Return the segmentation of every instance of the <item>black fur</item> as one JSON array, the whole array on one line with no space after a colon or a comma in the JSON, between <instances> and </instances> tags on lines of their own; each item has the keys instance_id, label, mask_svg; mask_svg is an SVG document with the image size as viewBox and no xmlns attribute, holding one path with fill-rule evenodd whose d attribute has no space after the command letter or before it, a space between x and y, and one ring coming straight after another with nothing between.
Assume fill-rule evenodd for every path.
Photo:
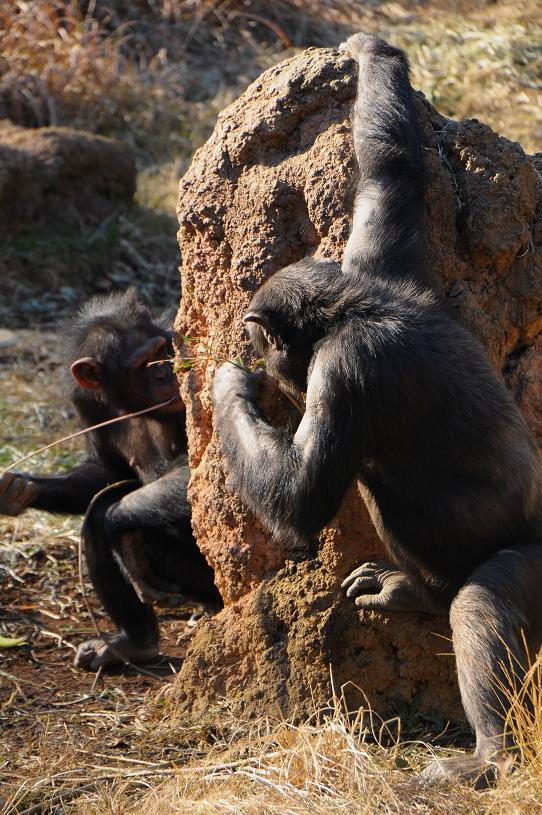
<instances>
[{"instance_id":1,"label":"black fur","mask_svg":"<svg viewBox=\"0 0 542 815\"><path fill-rule=\"evenodd\" d=\"M257 378L227 364L218 371L214 386L215 420L232 485L277 537L302 550L337 511L348 486L355 478L393 564L366 564L344 582L365 608L447 610L455 597L452 619L463 702L477 735L477 757L428 769L427 777L479 774L486 758L502 743L503 717L501 701L488 677L480 679L474 656L505 682L498 666L504 647L500 637L485 624L483 610L494 618L493 605L505 616L497 627L520 664L518 625L527 622L529 643L535 650L541 639L542 601L530 610L527 601L542 573L541 463L538 449L517 407L489 363L479 343L451 317L428 286L422 223L424 184L418 131L405 56L376 38L356 34L345 46L359 64L359 90L353 113L353 135L360 173L351 235L340 270L335 264L306 259L275 274L254 296L246 318L256 351L267 359L267 371L298 396L306 392L306 411L296 433L290 435L269 425L257 405ZM520 552L519 560L508 558L525 591L509 592L497 566L508 551Z\"/></svg>"},{"instance_id":2,"label":"black fur","mask_svg":"<svg viewBox=\"0 0 542 815\"><path fill-rule=\"evenodd\" d=\"M211 570L198 548L191 531L190 510L186 495L188 477L184 407L178 398L175 403L151 413L90 432L86 437L88 452L84 463L61 475L42 476L10 473L0 480L0 512L17 514L28 506L61 513L86 513L82 534L91 580L106 610L121 632L108 640L92 640L79 646L75 664L93 669L110 662L148 659L158 651L158 630L156 617L147 599L164 599L164 593L177 592L194 599L221 604ZM178 386L170 365L146 365L148 361L172 356L171 331L152 321L150 313L133 289L125 293L93 298L79 311L67 336L66 367L88 359L99 372L99 386L89 387L70 376L69 394L84 428L178 397ZM135 367L127 363L143 349L143 363ZM156 344L156 350L144 355L147 343Z\"/></svg>"}]
</instances>

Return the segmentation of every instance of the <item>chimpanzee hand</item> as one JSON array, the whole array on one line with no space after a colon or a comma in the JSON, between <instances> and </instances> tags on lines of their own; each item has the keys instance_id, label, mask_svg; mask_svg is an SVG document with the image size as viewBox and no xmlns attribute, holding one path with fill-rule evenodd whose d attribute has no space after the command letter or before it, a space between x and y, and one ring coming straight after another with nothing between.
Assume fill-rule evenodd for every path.
<instances>
[{"instance_id":1,"label":"chimpanzee hand","mask_svg":"<svg viewBox=\"0 0 542 815\"><path fill-rule=\"evenodd\" d=\"M360 55L364 53L369 53L378 47L382 48L383 45L388 46L382 40L372 35L359 32L351 36L345 41L339 45L339 50L354 59L359 60Z\"/></svg>"},{"instance_id":2,"label":"chimpanzee hand","mask_svg":"<svg viewBox=\"0 0 542 815\"><path fill-rule=\"evenodd\" d=\"M215 375L212 387L212 396L215 407L219 407L225 402L229 402L233 397L238 396L244 399L249 399L255 396L259 388L260 378L258 375L230 362L225 362L218 370Z\"/></svg>"},{"instance_id":3,"label":"chimpanzee hand","mask_svg":"<svg viewBox=\"0 0 542 815\"><path fill-rule=\"evenodd\" d=\"M27 508L37 496L39 491L37 486L30 480L20 475L10 472L6 472L0 479L0 514L13 516L17 516Z\"/></svg>"},{"instance_id":4,"label":"chimpanzee hand","mask_svg":"<svg viewBox=\"0 0 542 815\"><path fill-rule=\"evenodd\" d=\"M387 561L367 562L356 569L342 582L341 586L346 589L347 597L354 598L356 605L369 610L394 611L412 611L428 613L435 613L436 609L422 598L418 597L412 589L408 576L392 563Z\"/></svg>"}]
</instances>

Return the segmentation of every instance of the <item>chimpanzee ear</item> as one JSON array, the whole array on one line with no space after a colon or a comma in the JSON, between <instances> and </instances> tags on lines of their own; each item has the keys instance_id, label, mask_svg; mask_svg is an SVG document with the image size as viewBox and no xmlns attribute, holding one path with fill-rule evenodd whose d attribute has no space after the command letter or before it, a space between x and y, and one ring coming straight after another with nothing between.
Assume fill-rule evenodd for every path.
<instances>
[{"instance_id":1,"label":"chimpanzee ear","mask_svg":"<svg viewBox=\"0 0 542 815\"><path fill-rule=\"evenodd\" d=\"M84 357L74 362L70 368L71 374L76 383L82 388L95 389L101 387L101 367L99 363L91 357Z\"/></svg>"},{"instance_id":2,"label":"chimpanzee ear","mask_svg":"<svg viewBox=\"0 0 542 815\"><path fill-rule=\"evenodd\" d=\"M272 323L266 315L256 311L251 311L244 315L243 320L244 323L252 322L257 324L262 328L265 339L277 350L281 350L283 347L283 342L276 327Z\"/></svg>"}]
</instances>

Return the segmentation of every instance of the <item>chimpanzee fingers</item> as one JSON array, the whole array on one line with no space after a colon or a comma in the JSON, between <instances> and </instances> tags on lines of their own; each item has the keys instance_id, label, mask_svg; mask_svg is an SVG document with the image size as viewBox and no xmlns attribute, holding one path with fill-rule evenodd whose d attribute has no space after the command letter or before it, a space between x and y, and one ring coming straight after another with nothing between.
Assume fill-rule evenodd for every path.
<instances>
[{"instance_id":1,"label":"chimpanzee fingers","mask_svg":"<svg viewBox=\"0 0 542 815\"><path fill-rule=\"evenodd\" d=\"M17 497L14 507L17 515L30 506L32 502L38 495L38 489L35 484L27 480L23 480L23 486Z\"/></svg>"},{"instance_id":2,"label":"chimpanzee fingers","mask_svg":"<svg viewBox=\"0 0 542 815\"><path fill-rule=\"evenodd\" d=\"M377 568L377 564L372 562L368 562L363 564L352 571L348 577L343 580L341 584L341 588L348 588L357 578L365 576L369 574L373 574Z\"/></svg>"},{"instance_id":3,"label":"chimpanzee fingers","mask_svg":"<svg viewBox=\"0 0 542 815\"><path fill-rule=\"evenodd\" d=\"M412 590L407 578L399 572L390 576L380 575L375 582L379 587L375 591L372 586L368 585L364 594L359 594L355 599L355 604L359 607L369 610L389 611L396 612L438 613L438 609L428 600L417 596Z\"/></svg>"},{"instance_id":4,"label":"chimpanzee fingers","mask_svg":"<svg viewBox=\"0 0 542 815\"><path fill-rule=\"evenodd\" d=\"M212 387L212 397L215 407L220 407L224 402L228 401L232 394L240 394L248 396L250 392L250 372L246 371L240 367L230 362L226 362L220 366L214 377Z\"/></svg>"},{"instance_id":5,"label":"chimpanzee fingers","mask_svg":"<svg viewBox=\"0 0 542 815\"><path fill-rule=\"evenodd\" d=\"M6 472L0 479L0 497L6 493L15 479L19 477L15 474L10 472Z\"/></svg>"},{"instance_id":6,"label":"chimpanzee fingers","mask_svg":"<svg viewBox=\"0 0 542 815\"><path fill-rule=\"evenodd\" d=\"M364 52L370 50L374 43L379 39L371 35L360 32L351 36L344 42L339 45L339 50L354 59L358 59L359 55Z\"/></svg>"},{"instance_id":7,"label":"chimpanzee fingers","mask_svg":"<svg viewBox=\"0 0 542 815\"><path fill-rule=\"evenodd\" d=\"M105 644L103 640L95 638L81 643L78 647L76 653L74 660L74 665L79 668L84 668L92 671L92 663L100 646Z\"/></svg>"},{"instance_id":8,"label":"chimpanzee fingers","mask_svg":"<svg viewBox=\"0 0 542 815\"><path fill-rule=\"evenodd\" d=\"M355 600L355 606L368 610L375 610L380 611L388 609L388 596L381 592L380 593L359 595Z\"/></svg>"},{"instance_id":9,"label":"chimpanzee fingers","mask_svg":"<svg viewBox=\"0 0 542 815\"><path fill-rule=\"evenodd\" d=\"M398 571L396 566L392 563L388 561L377 561L373 562L367 562L358 567L341 583L341 588L348 588L357 578L373 576L380 572L385 572L389 573L394 571Z\"/></svg>"},{"instance_id":10,"label":"chimpanzee fingers","mask_svg":"<svg viewBox=\"0 0 542 815\"><path fill-rule=\"evenodd\" d=\"M354 581L346 591L346 595L348 598L352 598L362 594L376 594L380 592L382 588L382 582L374 575L369 575L361 576L354 580Z\"/></svg>"},{"instance_id":11,"label":"chimpanzee fingers","mask_svg":"<svg viewBox=\"0 0 542 815\"><path fill-rule=\"evenodd\" d=\"M139 645L135 643L124 633L110 636L108 640L100 638L94 638L81 643L78 647L74 661L76 667L94 671L109 665L128 663L142 663L153 659L158 653L157 644Z\"/></svg>"},{"instance_id":12,"label":"chimpanzee fingers","mask_svg":"<svg viewBox=\"0 0 542 815\"><path fill-rule=\"evenodd\" d=\"M74 659L74 663L76 667L94 671L107 665L118 664L122 664L123 660L121 654L110 648L109 643L103 639L99 638L94 638L84 642L79 645Z\"/></svg>"},{"instance_id":13,"label":"chimpanzee fingers","mask_svg":"<svg viewBox=\"0 0 542 815\"><path fill-rule=\"evenodd\" d=\"M23 477L6 473L0 482L2 488L0 492L0 514L15 516L19 515L22 511L28 507L37 494L37 488L34 484Z\"/></svg>"},{"instance_id":14,"label":"chimpanzee fingers","mask_svg":"<svg viewBox=\"0 0 542 815\"><path fill-rule=\"evenodd\" d=\"M15 477L6 491L5 496L6 500L10 500L12 502L16 502L23 493L25 488L25 480L20 477Z\"/></svg>"},{"instance_id":15,"label":"chimpanzee fingers","mask_svg":"<svg viewBox=\"0 0 542 815\"><path fill-rule=\"evenodd\" d=\"M15 503L21 500L21 498L27 491L28 482L24 478L20 477L15 477L5 494L7 499L9 495L10 500Z\"/></svg>"}]
</instances>

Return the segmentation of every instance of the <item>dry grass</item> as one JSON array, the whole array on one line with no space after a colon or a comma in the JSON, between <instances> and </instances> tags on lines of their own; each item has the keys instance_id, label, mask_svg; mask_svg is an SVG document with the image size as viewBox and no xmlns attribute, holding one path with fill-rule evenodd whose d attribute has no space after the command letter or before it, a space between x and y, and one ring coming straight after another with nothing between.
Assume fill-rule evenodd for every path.
<instances>
[{"instance_id":1,"label":"dry grass","mask_svg":"<svg viewBox=\"0 0 542 815\"><path fill-rule=\"evenodd\" d=\"M164 64L157 54L147 58L143 50L133 55L128 48L130 40L128 23L110 30L107 21L83 10L83 4L74 0L42 0L31 2L19 0L4 0L0 10L0 36L2 47L2 59L0 63L0 98L9 117L24 124L35 126L67 123L100 131L131 133L135 139L139 128L158 127L158 121L166 110L170 113L169 126L173 127L176 121L170 109L175 104L175 90L169 95L168 87L175 84L171 66Z\"/></svg>"},{"instance_id":2,"label":"dry grass","mask_svg":"<svg viewBox=\"0 0 542 815\"><path fill-rule=\"evenodd\" d=\"M335 44L356 27L378 32L409 51L415 84L446 114L458 117L477 116L530 151L542 150L542 15L538 0L484 2L362 3L357 0L189 0L100 0L86 5L75 0L4 0L0 5L0 112L28 125L64 123L118 136L137 150L139 169L138 207L120 214L90 247L83 235L71 239L31 235L3 243L0 254L3 268L17 270L23 263L40 281L33 288L24 283L0 311L2 321L18 306L18 324L56 320L73 309L83 279L88 292L95 285L122 287L137 279L154 302L175 302L177 255L173 216L178 176L212 128L217 112L265 67L309 44ZM0 634L25 637L31 645L0 653L0 798L5 797L4 813L80 813L86 815L347 815L534 815L542 811L542 676L539 662L532 667L530 685L517 693L512 723L524 766L502 779L499 789L480 794L462 786L424 789L413 772L443 749L407 740L385 739L343 713L339 704L333 715L303 723L237 720L225 702L220 730L204 722L191 728L178 716L167 689L157 692L160 682L146 675L87 676L71 668L72 645L93 631L76 580L78 521L31 512L18 519L0 519L0 586L5 603L0 618ZM18 352L2 361L0 466L76 424L59 387L61 347L55 335L24 334ZM168 651L179 657L186 646L187 615L180 612L161 616ZM57 471L74 463L82 448L75 444L51 451L30 469Z\"/></svg>"},{"instance_id":3,"label":"dry grass","mask_svg":"<svg viewBox=\"0 0 542 815\"><path fill-rule=\"evenodd\" d=\"M161 175L157 172L154 188L146 184L145 176L139 175L144 195L152 199L151 206L134 205L116 212L97 229L74 230L53 234L42 229L36 229L22 234L5 236L0 246L0 325L21 328L38 325L43 328L58 328L59 319L70 318L80 301L93 294L135 285L155 311L168 308L174 315L179 298L180 288L175 218L164 211L167 204L173 204L172 188L160 184Z\"/></svg>"},{"instance_id":4,"label":"dry grass","mask_svg":"<svg viewBox=\"0 0 542 815\"><path fill-rule=\"evenodd\" d=\"M267 65L299 47L312 44L335 44L356 27L378 32L407 49L414 67L414 81L447 115L482 117L513 138L520 138L529 150L542 143L540 103L542 67L542 20L538 0L463 3L441 2L417 4L384 3L373 6L338 0L332 2L284 0L274 3L234 0L161 0L151 3L109 3L85 4L77 0L4 0L0 12L0 97L7 115L29 124L68 123L119 134L156 160L189 156L207 132L217 110L216 97L223 103Z\"/></svg>"},{"instance_id":5,"label":"dry grass","mask_svg":"<svg viewBox=\"0 0 542 815\"><path fill-rule=\"evenodd\" d=\"M307 45L334 45L358 28L377 32L409 51L415 84L448 116L481 118L505 136L521 141L528 151L542 150L542 16L538 0L457 2L447 0L407 3L348 0L227 0L60 0L4 0L0 5L0 113L26 125L66 124L116 136L136 150L139 169L137 207L118 214L89 245L88 235L47 236L28 234L4 242L0 250L0 276L4 283L0 322L23 326L28 319L47 321L51 310L35 293L52 289L56 300L69 310L71 296L110 286L122 287L135 280L149 284L151 300L176 301L178 254L174 236L177 183L194 152L212 130L218 112L264 69Z\"/></svg>"},{"instance_id":6,"label":"dry grass","mask_svg":"<svg viewBox=\"0 0 542 815\"><path fill-rule=\"evenodd\" d=\"M250 23L251 16L234 10L231 2L192 3L168 1L148 3L84 2L80 0L4 0L0 8L0 111L13 120L31 126L66 124L120 137L136 148L142 166L189 155L201 140L200 129L203 125L206 134L220 108L212 100L216 97L223 102L230 96L224 81L237 89L258 73L257 62L259 55L257 43L241 25L235 29L242 32L235 47L234 21ZM210 104L210 109L197 103L202 100ZM237 49L233 60L229 45Z\"/></svg>"},{"instance_id":7,"label":"dry grass","mask_svg":"<svg viewBox=\"0 0 542 815\"><path fill-rule=\"evenodd\" d=\"M54 438L76 429L75 413L65 396L62 380L63 359L61 334L52 332L23 331L15 335L16 342L0 349L0 372L2 379L2 397L0 403L0 423L2 427L2 436L0 442L0 470L29 450L47 443ZM81 441L74 441L50 451L42 458L31 463L34 469L42 467L53 471L73 466L83 448ZM2 518L0 523L13 523Z\"/></svg>"},{"instance_id":8,"label":"dry grass","mask_svg":"<svg viewBox=\"0 0 542 815\"><path fill-rule=\"evenodd\" d=\"M432 103L444 114L457 118L473 117L489 123L495 130L508 138L521 142L528 153L542 150L542 12L538 3L521 2L516 4L502 3L489 6L482 12L468 14L464 17L459 13L451 13L445 9L433 17L396 25L389 31L390 37L409 54L413 70L413 84L423 90Z\"/></svg>"},{"instance_id":9,"label":"dry grass","mask_svg":"<svg viewBox=\"0 0 542 815\"><path fill-rule=\"evenodd\" d=\"M339 700L335 700L335 710L302 723L261 719L252 723L240 720L224 707L220 731L199 727L188 728L176 715L163 692L136 708L126 699L124 733L131 749L124 762L111 756L105 749L90 759L89 752L68 743L62 755L53 756L45 738L20 784L9 789L14 808L5 807L5 815L28 811L37 798L46 813L62 802L62 811L88 815L284 815L475 815L534 815L542 810L542 776L537 761L527 763L515 772L503 776L496 789L478 793L466 785L440 784L436 787L423 786L415 774L431 757L451 755L455 752L405 740L395 742L396 722L380 723L368 715L346 716ZM118 713L108 713L116 739L123 732ZM170 745L170 754L164 753L164 744ZM135 744L142 758L136 758ZM523 733L529 741L532 733Z\"/></svg>"},{"instance_id":10,"label":"dry grass","mask_svg":"<svg viewBox=\"0 0 542 815\"><path fill-rule=\"evenodd\" d=\"M529 150L542 142L540 105L542 52L542 19L538 0L462 3L452 2L359 4L358 0L280 0L272 5L261 0L157 0L151 3L125 2L84 3L79 0L4 0L0 9L0 99L8 115L27 124L69 123L119 135L139 147L143 164L190 155L209 129L217 109L216 97L222 103L242 89L264 67L302 46L314 44L334 44L357 27L378 32L406 48L413 64L415 83L448 115L483 117L514 138L521 136Z\"/></svg>"}]
</instances>

